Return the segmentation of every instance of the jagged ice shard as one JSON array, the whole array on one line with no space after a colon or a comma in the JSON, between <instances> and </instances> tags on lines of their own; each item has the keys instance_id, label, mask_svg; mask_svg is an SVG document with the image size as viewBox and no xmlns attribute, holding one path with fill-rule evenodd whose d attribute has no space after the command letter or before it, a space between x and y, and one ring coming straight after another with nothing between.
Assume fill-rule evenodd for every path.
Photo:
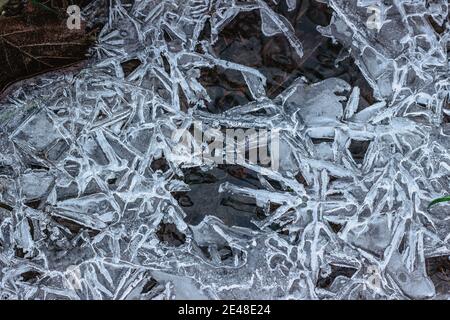
<instances>
[{"instance_id":1,"label":"jagged ice shard","mask_svg":"<svg viewBox=\"0 0 450 320\"><path fill-rule=\"evenodd\" d=\"M280 0L163 0L129 1L110 0L106 22L87 66L80 71L42 75L10 93L0 107L0 296L4 299L407 299L450 299L450 275L434 277L428 265L437 258L448 264L450 252L450 205L444 203L428 208L431 200L450 194L450 90L449 61L450 36L449 3L444 0L357 0L320 0L334 12L328 26L317 26L314 32L343 47L336 63L351 58L368 84L373 98L370 102L362 96L362 89L336 76L314 81L300 73L279 93L268 92L268 73L217 54L214 48L222 31L240 15L251 12L260 15L260 37L282 37L299 60L309 55L308 39L299 36L291 22L273 7L283 4L290 13L306 1ZM204 162L198 154L180 146L181 132L188 133L195 122L201 122L204 129L264 129L280 132L280 161L278 169L247 162L236 167ZM205 70L235 73L243 78L249 99L214 113L208 106L216 105L202 79ZM98 0L82 12L88 24L96 7L106 5ZM130 61L137 62L133 70L125 70Z\"/></svg>"}]
</instances>

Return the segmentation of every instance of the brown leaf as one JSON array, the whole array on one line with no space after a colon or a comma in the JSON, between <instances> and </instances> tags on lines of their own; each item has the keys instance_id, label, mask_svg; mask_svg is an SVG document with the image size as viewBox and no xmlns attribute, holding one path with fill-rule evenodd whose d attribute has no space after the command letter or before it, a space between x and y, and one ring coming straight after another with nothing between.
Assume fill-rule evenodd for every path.
<instances>
[{"instance_id":1,"label":"brown leaf","mask_svg":"<svg viewBox=\"0 0 450 320\"><path fill-rule=\"evenodd\" d=\"M66 17L62 14L57 14L53 11L29 5L20 15L9 17L0 17L0 67L0 93L8 86L15 82L46 72L64 68L86 59L87 52L95 39L93 32L88 32L83 23L80 30L69 30L66 25Z\"/></svg>"}]
</instances>

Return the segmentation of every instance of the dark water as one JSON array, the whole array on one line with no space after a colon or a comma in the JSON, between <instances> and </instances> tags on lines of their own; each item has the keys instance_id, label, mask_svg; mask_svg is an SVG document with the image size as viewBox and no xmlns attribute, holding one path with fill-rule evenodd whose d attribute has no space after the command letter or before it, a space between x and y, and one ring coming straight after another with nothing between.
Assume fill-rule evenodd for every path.
<instances>
[{"instance_id":1,"label":"dark water","mask_svg":"<svg viewBox=\"0 0 450 320\"><path fill-rule=\"evenodd\" d=\"M347 81L353 86L359 86L364 99L363 103L373 103L372 91L352 59L348 58L336 65L336 60L343 49L341 45L333 43L331 39L323 36L317 31L317 26L327 26L331 20L332 12L330 8L313 0L299 0L296 9L289 12L284 0L277 5L271 4L274 11L286 17L294 28L296 35L303 45L304 56L300 58L282 33L269 37L264 36L261 30L261 20L259 11L242 12L220 32L218 41L214 44L214 50L217 57L257 69L267 78L267 94L270 98L274 98L289 86L296 78L303 76L313 83L332 77L337 77ZM212 100L208 107L211 113L219 113L232 107L244 104L252 100L250 93L240 72L216 68L202 70L201 82L206 88ZM206 31L204 37L209 36Z\"/></svg>"},{"instance_id":2,"label":"dark water","mask_svg":"<svg viewBox=\"0 0 450 320\"><path fill-rule=\"evenodd\" d=\"M199 168L191 168L184 170L185 181L189 186L191 190L188 192L173 194L187 215L185 220L190 224L196 225L200 223L206 215L212 215L218 217L226 224L230 226L238 226L256 229L256 227L251 220L260 220L264 218L262 209L256 206L256 202L254 198L245 197L226 193L219 193L219 188L221 184L227 182L244 187L255 189L263 189L255 172L246 168L236 165L221 165L206 173Z\"/></svg>"}]
</instances>

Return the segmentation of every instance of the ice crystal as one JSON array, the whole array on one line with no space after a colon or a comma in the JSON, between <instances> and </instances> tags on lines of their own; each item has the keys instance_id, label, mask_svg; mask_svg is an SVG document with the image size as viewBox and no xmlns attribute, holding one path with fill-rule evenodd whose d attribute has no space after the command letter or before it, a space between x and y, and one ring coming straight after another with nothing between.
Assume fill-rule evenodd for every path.
<instances>
[{"instance_id":1,"label":"ice crystal","mask_svg":"<svg viewBox=\"0 0 450 320\"><path fill-rule=\"evenodd\" d=\"M449 61L450 29L448 1L442 0L357 0L321 0L334 11L330 25L317 27L321 34L344 47L336 66L345 58L352 58L373 92L374 101L367 102L360 89L337 77L312 82L301 74L274 98L267 93L267 72L222 57L213 50L222 30L243 12L256 12L260 15L262 37L283 37L299 60L309 51L288 19L274 10L274 4L284 2L290 13L304 1L280 0L156 0L128 1L110 0L107 19L88 66L78 73L42 76L10 94L0 108L0 297L10 299L171 299L178 298L225 299L393 299L450 298L448 274L443 285L431 278L426 266L439 257L448 265L450 250L449 205L441 204L428 209L431 200L450 193ZM197 120L207 129L222 128L260 128L279 131L281 156L278 170L249 163L238 166L206 164L180 145L180 129L188 131ZM204 70L238 73L243 79L251 101L212 114L207 107L213 101L201 75ZM375 12L380 20L379 28L369 28L367 23ZM86 20L93 19L92 10L97 3L85 10Z\"/></svg>"}]
</instances>

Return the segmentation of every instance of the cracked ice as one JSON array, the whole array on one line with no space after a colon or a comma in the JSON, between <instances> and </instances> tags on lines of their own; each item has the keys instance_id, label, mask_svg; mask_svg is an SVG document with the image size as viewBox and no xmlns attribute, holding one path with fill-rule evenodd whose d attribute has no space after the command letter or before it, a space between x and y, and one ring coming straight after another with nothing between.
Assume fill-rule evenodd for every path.
<instances>
[{"instance_id":1,"label":"cracked ice","mask_svg":"<svg viewBox=\"0 0 450 320\"><path fill-rule=\"evenodd\" d=\"M306 39L299 38L289 20L272 8L280 1L292 12L303 2L288 0L163 0L127 1L111 0L106 22L87 66L79 73L44 75L10 93L0 108L0 294L3 299L399 299L450 298L449 274L439 285L427 272L427 261L440 256L448 260L450 252L450 205L441 204L428 209L431 200L450 193L449 57L450 35L449 6L446 0L393 0L380 2L375 0L320 0L334 12L329 25L316 27L321 35L343 46L342 59L352 58L373 92L374 101L363 101L360 88L336 77L311 82L301 74L276 96L268 95L268 77L262 70L221 57L213 50L222 30L242 13L255 11L261 18L261 37L283 37L299 60L307 54ZM188 129L198 120L205 128L261 128L280 132L280 164L277 170L246 162L237 168L205 163L179 146L179 130ZM202 70L221 70L242 75L251 100L214 113L206 107L213 102L202 80ZM368 28L369 7L379 5L382 19L379 30ZM106 4L95 3L83 11L88 22L95 7ZM131 60L138 60L138 66L128 73L123 66Z\"/></svg>"}]
</instances>

